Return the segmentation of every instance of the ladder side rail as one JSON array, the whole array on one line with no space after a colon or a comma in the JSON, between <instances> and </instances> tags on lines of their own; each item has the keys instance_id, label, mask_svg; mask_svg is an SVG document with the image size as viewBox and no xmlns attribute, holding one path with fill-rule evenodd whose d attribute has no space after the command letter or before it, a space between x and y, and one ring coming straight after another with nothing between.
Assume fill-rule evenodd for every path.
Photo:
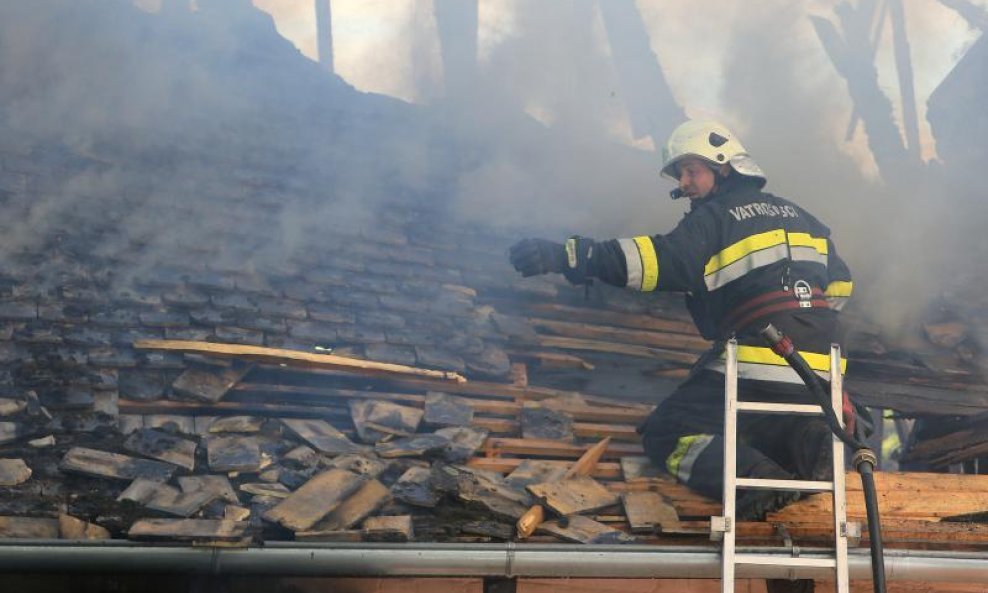
<instances>
[{"instance_id":1,"label":"ladder side rail","mask_svg":"<svg viewBox=\"0 0 988 593\"><path fill-rule=\"evenodd\" d=\"M722 568L721 589L722 593L734 593L735 589L736 522L737 438L738 369L737 358L737 339L730 339L726 345L725 378L725 404L723 482L723 515L726 525L722 543Z\"/></svg>"},{"instance_id":2,"label":"ladder side rail","mask_svg":"<svg viewBox=\"0 0 988 593\"><path fill-rule=\"evenodd\" d=\"M832 438L833 464L833 517L835 548L835 583L836 593L849 593L848 547L846 509L845 445L835 434ZM830 355L831 396L833 408L839 422L843 427L843 377L841 371L841 347L837 344L832 344Z\"/></svg>"}]
</instances>

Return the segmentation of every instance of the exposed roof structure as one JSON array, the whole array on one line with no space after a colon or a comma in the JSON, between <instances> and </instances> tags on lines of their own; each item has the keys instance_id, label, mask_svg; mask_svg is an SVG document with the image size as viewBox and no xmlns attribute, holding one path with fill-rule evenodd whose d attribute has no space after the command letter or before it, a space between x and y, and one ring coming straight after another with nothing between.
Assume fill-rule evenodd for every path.
<instances>
[{"instance_id":1,"label":"exposed roof structure","mask_svg":"<svg viewBox=\"0 0 988 593\"><path fill-rule=\"evenodd\" d=\"M531 541L544 543L708 545L709 518L720 506L676 484L643 459L635 427L708 345L694 331L678 295L637 295L597 285L586 292L555 279L518 279L503 255L516 233L493 225L462 225L451 216L449 198L393 181L404 173L396 135L430 144L429 112L361 93L328 76L299 91L286 111L262 82L242 86L231 72L244 60L258 59L273 85L287 68L311 69L269 29L247 21L239 34L258 34L272 52L213 54L219 96L241 95L235 114L200 121L172 105L160 113L190 137L155 141L141 116L76 143L45 130L25 134L31 115L2 83L0 107L0 216L4 239L0 280L0 538L51 540L121 539L255 549L278 542L450 542L463 545L511 542L515 519L540 496L556 512ZM849 386L866 404L910 416L934 413L967 417L965 429L912 454L939 468L980 456L986 441L978 427L988 406L974 334L956 317L931 318L913 343L891 341L851 311ZM987 545L988 477L890 473L878 475L888 548L976 551ZM827 541L827 502L814 496L739 530L742 544L819 546ZM613 440L591 477L557 490L558 475L589 446L606 437ZM352 163L364 164L380 185L354 196ZM849 478L849 517L864 520L858 481ZM179 70L196 54L177 51L164 64ZM442 171L428 170L433 189L451 181Z\"/></svg>"}]
</instances>

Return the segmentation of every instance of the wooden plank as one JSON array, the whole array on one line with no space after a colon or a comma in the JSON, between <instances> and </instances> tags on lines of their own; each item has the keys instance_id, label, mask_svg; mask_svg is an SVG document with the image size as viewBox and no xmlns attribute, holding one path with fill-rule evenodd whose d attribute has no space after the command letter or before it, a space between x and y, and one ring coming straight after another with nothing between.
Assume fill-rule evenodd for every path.
<instances>
[{"instance_id":1,"label":"wooden plank","mask_svg":"<svg viewBox=\"0 0 988 593\"><path fill-rule=\"evenodd\" d=\"M564 471L568 462L560 460L537 460L517 458L495 457L475 457L466 462L467 466L475 469L505 474L509 474L522 464L528 461L536 461L560 464ZM590 476L600 479L610 480L622 478L621 468L619 464L614 462L600 462Z\"/></svg>"},{"instance_id":2,"label":"wooden plank","mask_svg":"<svg viewBox=\"0 0 988 593\"><path fill-rule=\"evenodd\" d=\"M9 516L0 516L0 538L35 539L57 539L59 535L59 523L57 519L43 518L36 518Z\"/></svg>"},{"instance_id":3,"label":"wooden plank","mask_svg":"<svg viewBox=\"0 0 988 593\"><path fill-rule=\"evenodd\" d=\"M652 533L659 529L665 532L681 531L682 527L675 508L664 500L657 492L626 492L620 495L630 528L632 533Z\"/></svg>"},{"instance_id":4,"label":"wooden plank","mask_svg":"<svg viewBox=\"0 0 988 593\"><path fill-rule=\"evenodd\" d=\"M581 319L588 323L650 330L688 335L699 336L692 322L653 315L623 313L585 307L576 307L552 303L540 303L524 303L523 308L539 314L555 315L563 319Z\"/></svg>"},{"instance_id":5,"label":"wooden plank","mask_svg":"<svg viewBox=\"0 0 988 593\"><path fill-rule=\"evenodd\" d=\"M511 359L523 360L532 363L537 363L540 369L548 370L571 369L591 371L595 369L595 365L582 358L574 355L550 351L544 351L513 349L507 349L506 352Z\"/></svg>"},{"instance_id":6,"label":"wooden plank","mask_svg":"<svg viewBox=\"0 0 988 593\"><path fill-rule=\"evenodd\" d=\"M249 523L224 520L198 519L141 519L134 523L128 531L128 538L133 539L204 540L240 540L245 534Z\"/></svg>"},{"instance_id":7,"label":"wooden plank","mask_svg":"<svg viewBox=\"0 0 988 593\"><path fill-rule=\"evenodd\" d=\"M489 456L506 455L504 454L577 459L584 453L585 446L577 444L565 443L541 439L520 439L495 437L488 439L485 448L485 453ZM643 455L643 450L640 445L624 443L610 443L602 458L614 459L627 455Z\"/></svg>"},{"instance_id":8,"label":"wooden plank","mask_svg":"<svg viewBox=\"0 0 988 593\"><path fill-rule=\"evenodd\" d=\"M164 482L170 479L175 470L175 466L164 462L142 459L127 456L83 447L73 447L64 456L59 466L61 470L86 474L101 477L125 480L133 480L137 478L145 478L156 481Z\"/></svg>"},{"instance_id":9,"label":"wooden plank","mask_svg":"<svg viewBox=\"0 0 988 593\"><path fill-rule=\"evenodd\" d=\"M601 352L635 357L674 362L685 364L693 364L698 356L680 351L638 345L613 342L556 336L539 336L538 340L539 346L572 350Z\"/></svg>"},{"instance_id":10,"label":"wooden plank","mask_svg":"<svg viewBox=\"0 0 988 593\"><path fill-rule=\"evenodd\" d=\"M562 526L560 521L551 521L543 523L538 527L538 532L555 536L566 541L588 544L602 544L633 543L635 539L621 531L613 528L584 516L576 515L567 518L566 527Z\"/></svg>"},{"instance_id":11,"label":"wooden plank","mask_svg":"<svg viewBox=\"0 0 988 593\"><path fill-rule=\"evenodd\" d=\"M195 468L195 455L197 447L197 442L182 438L169 433L153 429L142 428L134 431L126 438L123 444L124 449L137 454L174 464L192 473Z\"/></svg>"},{"instance_id":12,"label":"wooden plank","mask_svg":"<svg viewBox=\"0 0 988 593\"><path fill-rule=\"evenodd\" d=\"M321 368L341 370L355 373L388 376L402 376L425 377L439 381L466 382L465 378L456 372L429 370L395 364L375 362L332 355L246 345L178 340L136 340L133 346L138 349L161 350L194 353L223 357L230 357L302 368Z\"/></svg>"},{"instance_id":13,"label":"wooden plank","mask_svg":"<svg viewBox=\"0 0 988 593\"><path fill-rule=\"evenodd\" d=\"M90 523L63 513L59 513L58 522L59 537L62 539L73 540L102 540L111 538L110 532L106 529L96 524Z\"/></svg>"},{"instance_id":14,"label":"wooden plank","mask_svg":"<svg viewBox=\"0 0 988 593\"><path fill-rule=\"evenodd\" d=\"M391 499L390 490L379 481L374 478L365 483L353 494L314 526L313 531L333 531L346 530L359 523L375 512Z\"/></svg>"},{"instance_id":15,"label":"wooden plank","mask_svg":"<svg viewBox=\"0 0 988 593\"><path fill-rule=\"evenodd\" d=\"M406 542L414 539L412 518L409 514L400 516L388 516L370 517L363 523L363 537L364 541L383 542Z\"/></svg>"},{"instance_id":16,"label":"wooden plank","mask_svg":"<svg viewBox=\"0 0 988 593\"><path fill-rule=\"evenodd\" d=\"M202 401L215 402L223 398L229 390L245 376L249 369L245 366L216 369L188 368L171 384L176 393Z\"/></svg>"},{"instance_id":17,"label":"wooden plank","mask_svg":"<svg viewBox=\"0 0 988 593\"><path fill-rule=\"evenodd\" d=\"M289 430L321 452L331 455L338 455L346 453L353 453L363 450L361 446L354 443L344 434L326 421L315 419L292 419L282 418L281 421Z\"/></svg>"},{"instance_id":18,"label":"wooden plank","mask_svg":"<svg viewBox=\"0 0 988 593\"><path fill-rule=\"evenodd\" d=\"M25 482L31 477L32 471L22 459L0 459L0 486L15 486Z\"/></svg>"},{"instance_id":19,"label":"wooden plank","mask_svg":"<svg viewBox=\"0 0 988 593\"><path fill-rule=\"evenodd\" d=\"M535 318L528 318L528 322L534 327L559 336L625 344L630 344L694 352L702 352L710 348L710 342L697 335L681 334L673 334L639 329L619 328L597 326L586 323Z\"/></svg>"},{"instance_id":20,"label":"wooden plank","mask_svg":"<svg viewBox=\"0 0 988 593\"><path fill-rule=\"evenodd\" d=\"M598 510L617 504L620 500L619 496L612 492L596 481L588 477L575 477L559 481L529 485L525 487L535 496L561 515L570 515Z\"/></svg>"},{"instance_id":21,"label":"wooden plank","mask_svg":"<svg viewBox=\"0 0 988 593\"><path fill-rule=\"evenodd\" d=\"M309 531L314 524L334 510L338 505L363 484L365 478L344 470L330 469L315 476L279 504L264 513L263 518L269 521L278 523L293 531Z\"/></svg>"}]
</instances>

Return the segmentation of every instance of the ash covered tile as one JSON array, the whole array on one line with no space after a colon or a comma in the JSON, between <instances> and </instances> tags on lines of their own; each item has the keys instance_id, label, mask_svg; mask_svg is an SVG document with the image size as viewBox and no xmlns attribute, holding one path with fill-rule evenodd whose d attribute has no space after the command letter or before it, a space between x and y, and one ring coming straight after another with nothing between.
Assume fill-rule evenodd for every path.
<instances>
[{"instance_id":1,"label":"ash covered tile","mask_svg":"<svg viewBox=\"0 0 988 593\"><path fill-rule=\"evenodd\" d=\"M314 419L282 419L282 423L297 436L322 452L331 455L337 455L360 451L362 447L354 443L344 434L327 422Z\"/></svg>"},{"instance_id":2,"label":"ash covered tile","mask_svg":"<svg viewBox=\"0 0 988 593\"><path fill-rule=\"evenodd\" d=\"M473 409L465 399L442 392L427 392L425 402L423 422L429 425L442 427L455 426L464 426L469 425L473 418Z\"/></svg>"},{"instance_id":3,"label":"ash covered tile","mask_svg":"<svg viewBox=\"0 0 988 593\"><path fill-rule=\"evenodd\" d=\"M184 476L178 478L179 485L182 491L189 493L199 491L206 491L214 494L216 497L232 504L239 504L239 499L228 479L225 475L197 475L195 476Z\"/></svg>"},{"instance_id":4,"label":"ash covered tile","mask_svg":"<svg viewBox=\"0 0 988 593\"><path fill-rule=\"evenodd\" d=\"M435 434L447 438L449 442L442 455L448 461L456 463L462 463L470 459L486 440L489 434L487 430L463 426L438 429Z\"/></svg>"},{"instance_id":5,"label":"ash covered tile","mask_svg":"<svg viewBox=\"0 0 988 593\"><path fill-rule=\"evenodd\" d=\"M543 406L536 402L525 402L521 412L521 419L523 438L546 439L568 442L573 442L575 438L573 431L573 418L569 415Z\"/></svg>"},{"instance_id":6,"label":"ash covered tile","mask_svg":"<svg viewBox=\"0 0 988 593\"><path fill-rule=\"evenodd\" d=\"M195 455L197 447L196 442L157 430L142 428L131 433L123 444L125 450L145 456L174 464L191 472L195 470Z\"/></svg>"},{"instance_id":7,"label":"ash covered tile","mask_svg":"<svg viewBox=\"0 0 988 593\"><path fill-rule=\"evenodd\" d=\"M74 447L68 451L61 461L60 470L114 479L129 480L141 478L162 482L169 480L175 469L174 465L162 462L131 457L83 447Z\"/></svg>"},{"instance_id":8,"label":"ash covered tile","mask_svg":"<svg viewBox=\"0 0 988 593\"><path fill-rule=\"evenodd\" d=\"M289 335L299 340L308 341L319 344L330 344L335 342L337 338L337 333L336 326L327 323L319 322L289 322Z\"/></svg>"},{"instance_id":9,"label":"ash covered tile","mask_svg":"<svg viewBox=\"0 0 988 593\"><path fill-rule=\"evenodd\" d=\"M88 355L88 359L89 363L95 366L100 366L114 368L125 368L136 367L138 360L137 356L133 350L129 348L115 347L107 348L94 348L89 350Z\"/></svg>"},{"instance_id":10,"label":"ash covered tile","mask_svg":"<svg viewBox=\"0 0 988 593\"><path fill-rule=\"evenodd\" d=\"M57 539L59 535L58 519L4 516L0 516L0 538L33 539Z\"/></svg>"},{"instance_id":11,"label":"ash covered tile","mask_svg":"<svg viewBox=\"0 0 988 593\"><path fill-rule=\"evenodd\" d=\"M255 433L260 432L264 422L263 418L251 416L234 416L222 417L214 419L208 428L208 433Z\"/></svg>"},{"instance_id":12,"label":"ash covered tile","mask_svg":"<svg viewBox=\"0 0 988 593\"><path fill-rule=\"evenodd\" d=\"M384 442L378 442L375 446L375 451L381 458L390 459L402 457L425 457L437 454L445 450L449 444L449 439L443 435L435 434L425 434L399 438Z\"/></svg>"},{"instance_id":13,"label":"ash covered tile","mask_svg":"<svg viewBox=\"0 0 988 593\"><path fill-rule=\"evenodd\" d=\"M36 302L32 301L0 301L0 319L5 320L20 321L35 320L38 316L38 307Z\"/></svg>"},{"instance_id":14,"label":"ash covered tile","mask_svg":"<svg viewBox=\"0 0 988 593\"><path fill-rule=\"evenodd\" d=\"M156 328L179 327L188 326L190 322L190 316L186 313L171 311L153 311L149 312L143 312L139 314L140 325Z\"/></svg>"},{"instance_id":15,"label":"ash covered tile","mask_svg":"<svg viewBox=\"0 0 988 593\"><path fill-rule=\"evenodd\" d=\"M128 537L132 539L203 540L239 541L244 537L249 524L245 522L240 522L223 519L143 519L134 523L129 529Z\"/></svg>"},{"instance_id":16,"label":"ash covered tile","mask_svg":"<svg viewBox=\"0 0 988 593\"><path fill-rule=\"evenodd\" d=\"M219 401L224 395L245 376L249 368L245 367L212 369L192 368L186 370L171 384L176 393L202 401L213 402Z\"/></svg>"},{"instance_id":17,"label":"ash covered tile","mask_svg":"<svg viewBox=\"0 0 988 593\"><path fill-rule=\"evenodd\" d=\"M369 400L349 401L351 416L360 438L364 443L375 443L388 435L409 436L415 433L421 420L423 411L418 409L399 405L388 402Z\"/></svg>"},{"instance_id":18,"label":"ash covered tile","mask_svg":"<svg viewBox=\"0 0 988 593\"><path fill-rule=\"evenodd\" d=\"M217 494L206 490L200 490L189 492L184 492L171 486L154 481L138 478L132 482L119 496L118 501L129 500L145 506L150 509L182 517L189 517L213 500L217 498Z\"/></svg>"},{"instance_id":19,"label":"ash covered tile","mask_svg":"<svg viewBox=\"0 0 988 593\"><path fill-rule=\"evenodd\" d=\"M382 343L386 341L386 337L384 332L379 330L350 325L340 325L337 329L337 339L342 342L353 344L367 344Z\"/></svg>"},{"instance_id":20,"label":"ash covered tile","mask_svg":"<svg viewBox=\"0 0 988 593\"><path fill-rule=\"evenodd\" d=\"M221 342L239 344L261 346L264 344L264 333L260 331L239 327L227 326L217 326L214 330L214 334L217 340Z\"/></svg>"},{"instance_id":21,"label":"ash covered tile","mask_svg":"<svg viewBox=\"0 0 988 593\"><path fill-rule=\"evenodd\" d=\"M308 531L317 522L334 510L339 504L363 485L365 479L345 470L331 469L317 475L275 507L264 513L264 519L278 523L292 531Z\"/></svg>"},{"instance_id":22,"label":"ash covered tile","mask_svg":"<svg viewBox=\"0 0 988 593\"><path fill-rule=\"evenodd\" d=\"M391 497L391 491L375 478L368 481L323 519L313 526L313 531L336 531L351 528L359 523L382 507Z\"/></svg>"},{"instance_id":23,"label":"ash covered tile","mask_svg":"<svg viewBox=\"0 0 988 593\"><path fill-rule=\"evenodd\" d=\"M367 344L365 348L365 355L368 360L411 366L416 365L416 357L413 349L408 347L389 344Z\"/></svg>"},{"instance_id":24,"label":"ash covered tile","mask_svg":"<svg viewBox=\"0 0 988 593\"><path fill-rule=\"evenodd\" d=\"M454 355L443 349L424 346L416 346L415 349L418 366L433 369L453 371L463 373L466 369L465 361L458 356Z\"/></svg>"},{"instance_id":25,"label":"ash covered tile","mask_svg":"<svg viewBox=\"0 0 988 593\"><path fill-rule=\"evenodd\" d=\"M227 436L209 436L204 439L207 447L208 463L211 471L220 472L236 471L241 472L257 472L261 467L261 454L258 442L254 437Z\"/></svg>"}]
</instances>

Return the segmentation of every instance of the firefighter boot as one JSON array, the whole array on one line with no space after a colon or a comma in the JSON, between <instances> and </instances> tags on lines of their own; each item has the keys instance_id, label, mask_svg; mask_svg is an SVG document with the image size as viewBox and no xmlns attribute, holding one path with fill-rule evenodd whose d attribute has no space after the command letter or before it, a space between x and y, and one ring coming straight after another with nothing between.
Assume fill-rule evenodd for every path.
<instances>
[{"instance_id":1,"label":"firefighter boot","mask_svg":"<svg viewBox=\"0 0 988 593\"><path fill-rule=\"evenodd\" d=\"M749 489L744 491L738 496L736 504L736 515L738 520L763 520L766 514L776 511L799 499L801 494L797 491L779 490L759 490ZM767 457L761 456L761 459L749 465L743 473L744 477L771 479L793 479L792 475L776 463ZM742 466L741 451L739 449L739 466Z\"/></svg>"}]
</instances>

